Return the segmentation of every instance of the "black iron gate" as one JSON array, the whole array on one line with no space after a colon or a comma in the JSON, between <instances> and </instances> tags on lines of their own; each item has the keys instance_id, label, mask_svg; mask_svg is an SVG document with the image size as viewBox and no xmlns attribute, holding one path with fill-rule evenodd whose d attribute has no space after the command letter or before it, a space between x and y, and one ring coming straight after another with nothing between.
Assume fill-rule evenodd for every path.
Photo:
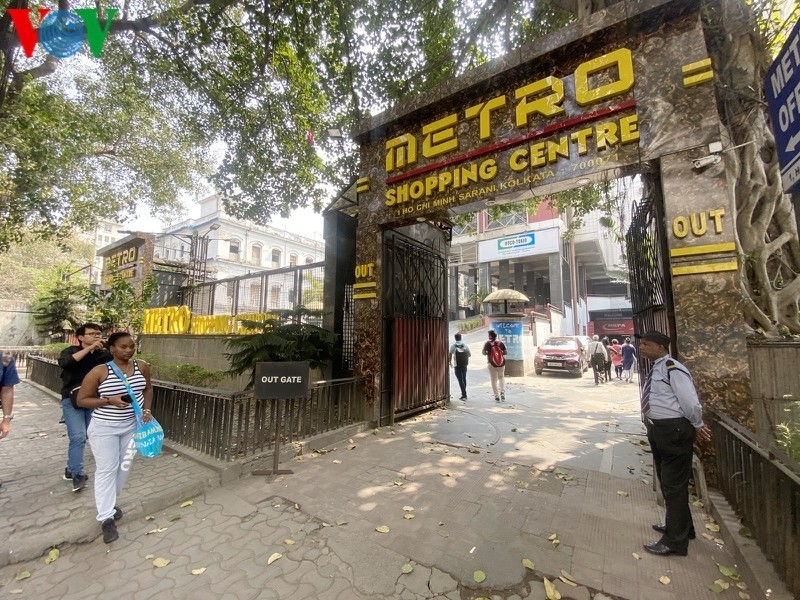
<instances>
[{"instance_id":1,"label":"black iron gate","mask_svg":"<svg viewBox=\"0 0 800 600\"><path fill-rule=\"evenodd\" d=\"M631 298L634 326L635 332L640 333L654 329L667 334L673 340L671 354L675 357L675 327L667 244L665 236L664 210L659 178L653 174L644 176L645 192L634 212L631 225L626 235L626 244L630 276ZM644 360L639 356L640 367L644 366Z\"/></svg>"},{"instance_id":2,"label":"black iron gate","mask_svg":"<svg viewBox=\"0 0 800 600\"><path fill-rule=\"evenodd\" d=\"M384 232L383 263L384 267L383 364L380 419L381 425L391 424L394 420L444 403L449 396L449 381L447 361L447 298L446 243L444 233L431 225L416 225L405 235L396 229Z\"/></svg>"}]
</instances>

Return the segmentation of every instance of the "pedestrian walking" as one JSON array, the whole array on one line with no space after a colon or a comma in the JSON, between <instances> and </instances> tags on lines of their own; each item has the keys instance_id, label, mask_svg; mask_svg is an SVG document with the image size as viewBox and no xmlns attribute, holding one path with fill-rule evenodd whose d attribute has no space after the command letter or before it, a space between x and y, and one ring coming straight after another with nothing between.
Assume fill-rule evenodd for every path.
<instances>
[{"instance_id":1,"label":"pedestrian walking","mask_svg":"<svg viewBox=\"0 0 800 600\"><path fill-rule=\"evenodd\" d=\"M629 337L626 337L621 349L622 355L622 374L623 380L633 384L632 375L632 370L636 357L636 353Z\"/></svg>"},{"instance_id":2,"label":"pedestrian walking","mask_svg":"<svg viewBox=\"0 0 800 600\"><path fill-rule=\"evenodd\" d=\"M112 359L111 355L106 349L101 339L102 327L94 323L85 323L76 329L77 344L64 348L58 360L58 364L62 368L61 377L63 384L61 391L61 403L63 419L66 425L69 443L67 453L67 462L63 477L66 481L71 481L73 492L77 492L85 488L88 478L84 471L84 454L88 428L91 420L92 410L80 407L77 403L77 393L85 376L95 367Z\"/></svg>"},{"instance_id":3,"label":"pedestrian walking","mask_svg":"<svg viewBox=\"0 0 800 600\"><path fill-rule=\"evenodd\" d=\"M603 368L604 375L606 383L611 381L611 375L612 361L610 349L610 343L607 337L604 336L601 341L604 347L605 347L606 357Z\"/></svg>"},{"instance_id":4,"label":"pedestrian walking","mask_svg":"<svg viewBox=\"0 0 800 600\"><path fill-rule=\"evenodd\" d=\"M0 353L0 402L2 405L3 416L0 425L0 441L8 436L11 428L11 422L14 417L13 413L14 397L14 386L20 382L13 357L6 354Z\"/></svg>"},{"instance_id":5,"label":"pedestrian walking","mask_svg":"<svg viewBox=\"0 0 800 600\"><path fill-rule=\"evenodd\" d=\"M98 520L101 524L104 543L110 543L119 538L115 521L122 517L122 510L115 504L126 480L136 451L133 441L133 434L138 425L131 402L137 402L143 411L142 420L145 424L151 420L152 387L149 366L146 362L133 359L135 344L131 335L125 332L115 332L108 338L108 349L113 357L108 363L95 367L84 379L78 394L78 405L94 410L88 430L88 439L96 464L94 489ZM135 398L129 397L128 386L134 392Z\"/></svg>"},{"instance_id":6,"label":"pedestrian walking","mask_svg":"<svg viewBox=\"0 0 800 600\"><path fill-rule=\"evenodd\" d=\"M613 339L609 350L611 354L611 358L617 381L622 379L623 366L622 347L617 339Z\"/></svg>"},{"instance_id":7,"label":"pedestrian walking","mask_svg":"<svg viewBox=\"0 0 800 600\"><path fill-rule=\"evenodd\" d=\"M596 386L605 381L605 363L608 357L606 348L599 340L599 335L593 335L592 340L589 344L588 351L594 376Z\"/></svg>"},{"instance_id":8,"label":"pedestrian walking","mask_svg":"<svg viewBox=\"0 0 800 600\"><path fill-rule=\"evenodd\" d=\"M487 357L488 368L493 392L496 402L505 401L505 381L504 379L506 347L504 343L497 339L497 333L493 330L489 330L488 333L489 338L484 345L482 353Z\"/></svg>"},{"instance_id":9,"label":"pedestrian walking","mask_svg":"<svg viewBox=\"0 0 800 600\"><path fill-rule=\"evenodd\" d=\"M453 367L453 358L455 357L454 371L461 391L461 396L459 399L465 401L467 400L467 390L466 375L470 356L471 356L469 347L461 341L463 336L459 333L454 334L455 343L450 347L449 354L449 364Z\"/></svg>"},{"instance_id":10,"label":"pedestrian walking","mask_svg":"<svg viewBox=\"0 0 800 600\"><path fill-rule=\"evenodd\" d=\"M643 545L647 552L658 555L688 555L688 540L694 538L695 534L689 503L688 487L692 471L693 446L696 438L711 440L710 430L703 423L702 410L692 378L685 366L669 356L670 338L659 331L649 331L636 337L640 339L639 349L642 355L653 363L643 388L641 399L641 410L654 460L656 473L665 502L666 516L664 524L653 524L653 529L663 534L658 542Z\"/></svg>"}]
</instances>

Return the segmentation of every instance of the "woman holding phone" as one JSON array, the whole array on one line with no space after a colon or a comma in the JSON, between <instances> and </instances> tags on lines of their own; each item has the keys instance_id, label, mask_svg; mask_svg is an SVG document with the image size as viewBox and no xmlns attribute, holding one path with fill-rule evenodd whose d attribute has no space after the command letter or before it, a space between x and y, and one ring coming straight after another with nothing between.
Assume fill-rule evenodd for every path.
<instances>
[{"instance_id":1,"label":"woman holding phone","mask_svg":"<svg viewBox=\"0 0 800 600\"><path fill-rule=\"evenodd\" d=\"M134 360L135 342L128 332L117 332L109 336L107 346L113 358L111 362L94 367L84 379L78 394L77 403L84 408L94 409L92 420L87 432L89 442L96 464L94 490L98 514L96 518L101 524L104 542L109 544L119 538L115 523L123 514L115 502L123 487L136 452L132 437L138 424L131 403L135 400L142 409L142 420L146 423L151 419L152 388L149 365L143 361ZM133 392L135 398L131 398L128 388Z\"/></svg>"}]
</instances>

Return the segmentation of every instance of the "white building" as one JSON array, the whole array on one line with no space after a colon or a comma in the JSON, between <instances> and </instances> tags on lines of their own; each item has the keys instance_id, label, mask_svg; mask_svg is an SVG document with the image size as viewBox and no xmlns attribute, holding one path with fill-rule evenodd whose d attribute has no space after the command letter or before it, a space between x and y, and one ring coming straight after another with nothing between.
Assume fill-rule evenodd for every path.
<instances>
[{"instance_id":1,"label":"white building","mask_svg":"<svg viewBox=\"0 0 800 600\"><path fill-rule=\"evenodd\" d=\"M261 271L324 261L324 243L322 239L308 238L271 226L258 225L250 221L239 220L229 216L224 211L221 195L215 194L200 200L201 213L199 218L186 220L168 228L156 237L155 244L157 257L170 261L190 263L192 258L192 244L196 245L196 258L199 263L205 258L208 279L224 279Z\"/></svg>"}]
</instances>

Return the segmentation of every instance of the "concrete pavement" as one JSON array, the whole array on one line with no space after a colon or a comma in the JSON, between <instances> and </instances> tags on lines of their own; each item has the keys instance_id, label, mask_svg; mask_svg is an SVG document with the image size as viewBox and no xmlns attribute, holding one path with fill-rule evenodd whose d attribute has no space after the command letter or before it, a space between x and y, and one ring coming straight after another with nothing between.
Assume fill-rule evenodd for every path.
<instances>
[{"instance_id":1,"label":"concrete pavement","mask_svg":"<svg viewBox=\"0 0 800 600\"><path fill-rule=\"evenodd\" d=\"M726 544L700 537L691 543L689 557L649 556L641 546L658 538L649 525L664 518L650 483L650 463L637 417L636 386L612 383L596 388L590 378L536 377L508 379L507 403L495 404L481 359L475 356L469 375L469 400L405 421L395 427L366 432L282 464L295 472L269 483L264 477L249 477L218 487L218 476L188 459L168 453L152 461L137 459L120 503L127 514L119 523L120 540L108 546L98 539L83 543L98 534L90 488L76 495L59 479L67 446L55 402L28 384L19 385L13 437L0 442L0 518L15 545L1 553L16 562L13 551L24 538L61 540L68 525L90 534L63 542L59 559L45 565L46 545L35 558L0 568L0 598L150 598L409 599L545 599L543 577L553 581L565 572L577 586L554 582L564 598L673 600L740 597L736 582L722 575L718 566L735 567ZM697 529L715 539L714 525L701 507L693 508ZM719 578L731 585L719 594L708 589ZM752 582L741 576L750 598L761 598ZM478 347L479 354L481 333L467 340ZM165 567L153 566L158 557L170 561ZM476 571L485 573L485 580L476 582Z\"/></svg>"}]
</instances>

